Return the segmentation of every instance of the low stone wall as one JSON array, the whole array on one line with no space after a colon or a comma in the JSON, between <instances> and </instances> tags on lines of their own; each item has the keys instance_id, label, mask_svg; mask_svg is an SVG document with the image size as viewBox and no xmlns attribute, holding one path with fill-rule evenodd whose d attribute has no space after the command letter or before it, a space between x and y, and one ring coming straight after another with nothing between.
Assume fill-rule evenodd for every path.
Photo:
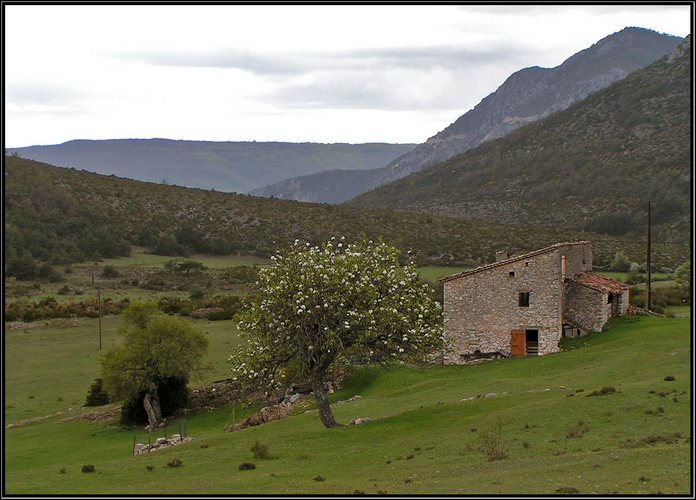
<instances>
[{"instance_id":1,"label":"low stone wall","mask_svg":"<svg viewBox=\"0 0 696 500\"><path fill-rule=\"evenodd\" d=\"M192 440L192 437L183 437L179 434L175 434L170 438L158 437L154 443L146 444L136 443L133 449L133 455L139 455L178 445Z\"/></svg>"}]
</instances>

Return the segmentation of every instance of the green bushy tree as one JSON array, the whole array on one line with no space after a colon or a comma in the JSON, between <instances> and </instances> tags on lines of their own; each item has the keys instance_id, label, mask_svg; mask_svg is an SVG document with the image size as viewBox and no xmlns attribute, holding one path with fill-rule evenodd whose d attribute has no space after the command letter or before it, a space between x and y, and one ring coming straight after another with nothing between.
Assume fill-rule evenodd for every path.
<instances>
[{"instance_id":1,"label":"green bushy tree","mask_svg":"<svg viewBox=\"0 0 696 500\"><path fill-rule=\"evenodd\" d=\"M398 250L382 242L362 241L352 244L334 238L320 246L313 246L296 241L288 250L273 257L273 266L259 271L260 301L253 303L241 313L239 327L248 342L229 357L235 378L244 383L270 390L288 386L297 382L309 383L314 393L322 423L328 428L337 426L328 401L325 385L335 367L349 365L357 359L383 363L400 361L421 362L443 348L442 317L440 305L431 298L427 284L421 284L412 261L401 267Z\"/></svg>"},{"instance_id":2,"label":"green bushy tree","mask_svg":"<svg viewBox=\"0 0 696 500\"><path fill-rule=\"evenodd\" d=\"M619 251L615 255L610 264L610 268L615 271L622 272L628 272L632 266L630 261L623 252Z\"/></svg>"},{"instance_id":3,"label":"green bushy tree","mask_svg":"<svg viewBox=\"0 0 696 500\"><path fill-rule=\"evenodd\" d=\"M123 336L123 342L109 350L102 359L101 375L104 387L111 400L131 400L142 395L142 405L146 412L150 426L154 428L160 423L162 416L159 390L166 381L176 379L188 381L190 377L203 368L202 359L208 345L207 339L187 322L177 318L156 315L157 307L151 304L134 303L124 311L118 332Z\"/></svg>"}]
</instances>

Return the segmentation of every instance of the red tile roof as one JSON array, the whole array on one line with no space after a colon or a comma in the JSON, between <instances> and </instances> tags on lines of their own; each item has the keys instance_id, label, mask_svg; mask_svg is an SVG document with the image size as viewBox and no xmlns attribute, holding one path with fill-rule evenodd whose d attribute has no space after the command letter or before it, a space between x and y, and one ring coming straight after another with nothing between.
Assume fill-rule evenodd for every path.
<instances>
[{"instance_id":1,"label":"red tile roof","mask_svg":"<svg viewBox=\"0 0 696 500\"><path fill-rule=\"evenodd\" d=\"M591 244L591 241L578 241L576 242L571 242L557 243L548 247L525 254L500 261L488 264L472 269L463 271L459 273L438 279L441 283L473 274L513 262L526 259L553 251L559 248L567 246Z\"/></svg>"},{"instance_id":2,"label":"red tile roof","mask_svg":"<svg viewBox=\"0 0 696 500\"><path fill-rule=\"evenodd\" d=\"M607 293L620 293L630 288L626 283L591 272L582 272L573 276L570 280L583 286Z\"/></svg>"}]
</instances>

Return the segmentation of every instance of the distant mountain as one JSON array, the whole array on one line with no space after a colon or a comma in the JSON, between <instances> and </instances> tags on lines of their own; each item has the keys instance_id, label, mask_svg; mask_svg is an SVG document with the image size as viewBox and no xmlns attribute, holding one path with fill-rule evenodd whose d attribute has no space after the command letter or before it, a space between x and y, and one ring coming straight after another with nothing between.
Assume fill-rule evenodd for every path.
<instances>
[{"instance_id":1,"label":"distant mountain","mask_svg":"<svg viewBox=\"0 0 696 500\"><path fill-rule=\"evenodd\" d=\"M498 140L487 142L470 151L359 196L349 203L353 206L390 208L514 224L588 230L644 237L647 202L652 201L654 237L659 241L686 242L691 240L690 194L693 138L691 132L692 89L691 42L690 36L668 56L554 115L521 128Z\"/></svg>"},{"instance_id":2,"label":"distant mountain","mask_svg":"<svg viewBox=\"0 0 696 500\"><path fill-rule=\"evenodd\" d=\"M392 211L304 203L149 183L52 166L18 157L4 156L4 220L5 266L13 268L36 265L36 261L61 264L94 258L129 254L130 245L145 246L162 255L185 255L189 252L216 254L240 253L267 256L298 239L318 244L333 236L345 236L349 241L362 237L375 239L383 236L387 242L404 250L413 249L420 262L472 266L494 260L495 251L505 248L514 254L523 253L561 241L592 239L596 265L608 264L617 250L623 250L631 260L642 262L643 246L641 242L561 229L539 229L468 220ZM674 267L688 258L688 247L656 244L654 262L659 266Z\"/></svg>"},{"instance_id":3,"label":"distant mountain","mask_svg":"<svg viewBox=\"0 0 696 500\"><path fill-rule=\"evenodd\" d=\"M501 137L522 126L561 110L633 72L654 62L674 49L683 39L640 28L626 28L601 40L590 47L577 53L555 68L529 67L514 73L495 91L445 129L381 169L369 173L340 171L334 174L326 172L321 175L287 180L253 191L257 195L321 202L340 203L356 195L405 176L435 163L446 160L490 140Z\"/></svg>"},{"instance_id":4,"label":"distant mountain","mask_svg":"<svg viewBox=\"0 0 696 500\"><path fill-rule=\"evenodd\" d=\"M59 166L76 168L98 173L154 182L158 182L230 192L244 192L288 178L333 169L374 169L380 167L413 148L414 144L330 144L308 143L180 141L162 139L124 139L120 140L76 140L57 145L8 148L8 153L17 153L23 157Z\"/></svg>"},{"instance_id":5,"label":"distant mountain","mask_svg":"<svg viewBox=\"0 0 696 500\"><path fill-rule=\"evenodd\" d=\"M336 169L288 179L250 191L250 195L308 202L338 204L357 196L365 191L367 186L379 186L383 173L383 168L370 170Z\"/></svg>"}]
</instances>

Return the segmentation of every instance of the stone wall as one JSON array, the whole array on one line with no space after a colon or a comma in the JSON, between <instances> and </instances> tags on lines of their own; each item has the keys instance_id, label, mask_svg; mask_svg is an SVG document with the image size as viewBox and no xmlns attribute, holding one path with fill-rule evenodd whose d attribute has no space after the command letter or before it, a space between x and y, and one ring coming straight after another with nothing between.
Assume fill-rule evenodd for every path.
<instances>
[{"instance_id":1,"label":"stone wall","mask_svg":"<svg viewBox=\"0 0 696 500\"><path fill-rule=\"evenodd\" d=\"M498 352L510 354L512 329L534 329L539 331L539 355L557 351L561 333L561 305L560 254L555 250L526 259L517 260L444 282L444 298L445 330L452 349L444 356L447 363L460 363L463 355L475 353L478 349L481 353ZM519 292L530 292L529 308L519 306Z\"/></svg>"},{"instance_id":2,"label":"stone wall","mask_svg":"<svg viewBox=\"0 0 696 500\"><path fill-rule=\"evenodd\" d=\"M566 320L584 330L598 332L602 331L602 328L611 315L611 304L607 302L609 294L593 289L568 280L565 287L565 305L564 316Z\"/></svg>"},{"instance_id":3,"label":"stone wall","mask_svg":"<svg viewBox=\"0 0 696 500\"><path fill-rule=\"evenodd\" d=\"M619 315L622 316L627 314L629 303L629 291L628 289L619 295Z\"/></svg>"},{"instance_id":4,"label":"stone wall","mask_svg":"<svg viewBox=\"0 0 696 500\"><path fill-rule=\"evenodd\" d=\"M566 256L566 277L569 278L581 272L592 270L592 250L590 244L585 244L583 245L569 245L559 248L559 253Z\"/></svg>"}]
</instances>

